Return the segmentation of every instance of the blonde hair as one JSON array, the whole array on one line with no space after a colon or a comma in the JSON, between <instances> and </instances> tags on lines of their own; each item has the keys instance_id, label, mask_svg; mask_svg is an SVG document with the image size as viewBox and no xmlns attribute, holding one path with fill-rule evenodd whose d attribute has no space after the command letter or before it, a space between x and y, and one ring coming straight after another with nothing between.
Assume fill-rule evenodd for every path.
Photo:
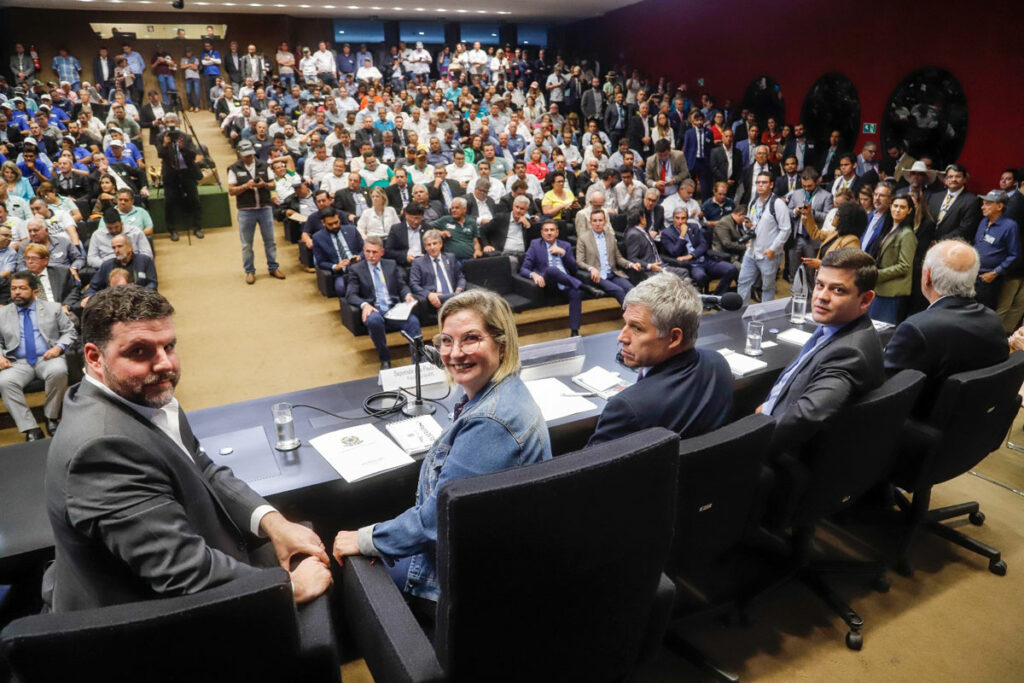
<instances>
[{"instance_id":1,"label":"blonde hair","mask_svg":"<svg viewBox=\"0 0 1024 683\"><path fill-rule=\"evenodd\" d=\"M490 290L469 290L456 295L445 302L440 311L439 323L442 328L446 319L450 316L462 311L472 311L480 316L489 335L501 348L501 361L492 379L496 384L508 376L518 374L520 367L518 334L512 310L506 300Z\"/></svg>"}]
</instances>

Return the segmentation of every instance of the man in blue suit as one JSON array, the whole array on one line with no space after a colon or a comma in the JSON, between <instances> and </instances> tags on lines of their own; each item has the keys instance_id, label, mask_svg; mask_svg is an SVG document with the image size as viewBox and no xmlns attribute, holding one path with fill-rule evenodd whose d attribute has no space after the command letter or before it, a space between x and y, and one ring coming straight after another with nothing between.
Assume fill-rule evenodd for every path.
<instances>
[{"instance_id":1,"label":"man in blue suit","mask_svg":"<svg viewBox=\"0 0 1024 683\"><path fill-rule=\"evenodd\" d=\"M661 426L677 432L684 439L715 430L729 420L733 399L733 380L727 361L718 352L695 349L703 306L698 292L691 284L670 273L660 273L637 285L625 296L623 317L625 324L618 338L624 365L638 370L638 382L611 398L602 412L588 446L606 442L648 427Z\"/></svg>"},{"instance_id":2,"label":"man in blue suit","mask_svg":"<svg viewBox=\"0 0 1024 683\"><path fill-rule=\"evenodd\" d=\"M713 133L704 126L704 115L698 110L691 114L691 128L685 132L683 143L683 150L691 176L699 182L702 199L710 196L710 187L711 175L709 162L714 143Z\"/></svg>"},{"instance_id":3,"label":"man in blue suit","mask_svg":"<svg viewBox=\"0 0 1024 683\"><path fill-rule=\"evenodd\" d=\"M558 239L558 226L554 220L546 220L541 227L541 237L533 240L526 252L520 272L521 276L531 278L536 286L543 288L553 285L569 298L569 320L571 336L579 336L582 313L582 300L581 281L571 274L579 272L578 265L571 251L572 247L569 243Z\"/></svg>"},{"instance_id":4,"label":"man in blue suit","mask_svg":"<svg viewBox=\"0 0 1024 683\"><path fill-rule=\"evenodd\" d=\"M381 369L391 368L390 353L386 341L386 332L403 330L413 337L420 336L421 330L418 318L413 314L403 321L389 319L384 316L399 301L415 303L415 299L399 268L393 260L383 259L384 252L383 241L379 236L369 235L364 239L363 253L364 259L349 267L346 276L346 299L349 304L360 308L362 320L378 352Z\"/></svg>"},{"instance_id":5,"label":"man in blue suit","mask_svg":"<svg viewBox=\"0 0 1024 683\"><path fill-rule=\"evenodd\" d=\"M422 240L425 253L414 260L410 270L410 286L413 293L418 299L425 300L435 309L440 309L443 303L453 296L465 290L466 281L457 258L452 254L442 253L443 238L439 230L431 229L426 232Z\"/></svg>"},{"instance_id":6,"label":"man in blue suit","mask_svg":"<svg viewBox=\"0 0 1024 683\"><path fill-rule=\"evenodd\" d=\"M324 229L314 233L312 237L314 262L318 269L331 272L334 276L336 293L341 298L345 297L347 270L351 265L360 261L363 248L363 241L354 225L341 223L340 213L332 206L327 206L319 210L321 220Z\"/></svg>"},{"instance_id":7,"label":"man in blue suit","mask_svg":"<svg viewBox=\"0 0 1024 683\"><path fill-rule=\"evenodd\" d=\"M710 252L710 244L700 226L687 222L688 212L683 206L674 210L672 218L674 224L661 231L661 244L666 254L674 259L677 265L687 268L691 279L697 287L701 287L711 279L719 279L715 294L720 296L728 292L738 277L738 269L730 261L721 261Z\"/></svg>"},{"instance_id":8,"label":"man in blue suit","mask_svg":"<svg viewBox=\"0 0 1024 683\"><path fill-rule=\"evenodd\" d=\"M748 137L736 143L736 148L740 151L744 168L751 162L756 148L760 144L760 128L755 124L751 124L747 126L748 133Z\"/></svg>"}]
</instances>

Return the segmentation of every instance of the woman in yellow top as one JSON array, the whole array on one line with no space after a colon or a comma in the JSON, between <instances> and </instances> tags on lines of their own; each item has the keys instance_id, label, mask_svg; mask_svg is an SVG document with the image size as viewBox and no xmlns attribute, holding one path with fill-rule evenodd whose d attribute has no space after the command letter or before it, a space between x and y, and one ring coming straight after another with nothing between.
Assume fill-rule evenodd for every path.
<instances>
[{"instance_id":1,"label":"woman in yellow top","mask_svg":"<svg viewBox=\"0 0 1024 683\"><path fill-rule=\"evenodd\" d=\"M542 200L542 212L556 220L568 220L569 216L563 217L563 211L578 210L580 206L575 195L565 188L566 182L565 173L556 171L553 176L552 189L545 194Z\"/></svg>"}]
</instances>

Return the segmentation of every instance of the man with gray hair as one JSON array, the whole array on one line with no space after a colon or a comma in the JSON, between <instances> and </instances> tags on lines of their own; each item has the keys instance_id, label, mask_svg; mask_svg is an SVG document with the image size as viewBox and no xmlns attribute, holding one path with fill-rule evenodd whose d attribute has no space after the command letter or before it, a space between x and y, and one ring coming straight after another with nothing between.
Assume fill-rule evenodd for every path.
<instances>
[{"instance_id":1,"label":"man with gray hair","mask_svg":"<svg viewBox=\"0 0 1024 683\"><path fill-rule=\"evenodd\" d=\"M980 264L979 256L974 248L959 240L942 240L928 250L922 268L921 291L930 304L928 308L909 317L898 326L885 350L884 363L887 373L892 374L904 369L916 369L925 373L928 378L917 408L927 414L941 384L949 375L986 367L1002 362L1008 357L1008 347L1002 323L995 311L975 301L975 284Z\"/></svg>"},{"instance_id":2,"label":"man with gray hair","mask_svg":"<svg viewBox=\"0 0 1024 683\"><path fill-rule=\"evenodd\" d=\"M618 337L623 364L638 371L638 381L609 400L601 414L588 446L602 443L648 427L661 426L677 432L682 439L707 433L726 423L732 410L733 382L728 364L719 353L695 348L703 306L699 294L693 285L670 273L660 273L637 285L626 294L623 304L624 326Z\"/></svg>"}]
</instances>

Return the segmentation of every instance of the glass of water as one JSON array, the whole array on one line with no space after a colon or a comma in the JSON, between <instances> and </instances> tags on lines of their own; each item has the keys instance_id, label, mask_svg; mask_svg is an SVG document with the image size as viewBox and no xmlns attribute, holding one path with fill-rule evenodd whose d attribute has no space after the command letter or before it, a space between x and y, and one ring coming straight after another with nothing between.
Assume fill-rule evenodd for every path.
<instances>
[{"instance_id":1,"label":"glass of water","mask_svg":"<svg viewBox=\"0 0 1024 683\"><path fill-rule=\"evenodd\" d=\"M282 451L295 450L301 442L295 437L294 420L292 412L292 407L290 403L277 403L272 406L272 410L277 436L277 441L275 448Z\"/></svg>"},{"instance_id":2,"label":"glass of water","mask_svg":"<svg viewBox=\"0 0 1024 683\"><path fill-rule=\"evenodd\" d=\"M762 344L764 324L760 321L749 321L747 327L745 355L757 356L762 354Z\"/></svg>"},{"instance_id":3,"label":"glass of water","mask_svg":"<svg viewBox=\"0 0 1024 683\"><path fill-rule=\"evenodd\" d=\"M806 295L794 295L791 299L791 304L790 323L796 325L801 325L805 322L807 301Z\"/></svg>"}]
</instances>

